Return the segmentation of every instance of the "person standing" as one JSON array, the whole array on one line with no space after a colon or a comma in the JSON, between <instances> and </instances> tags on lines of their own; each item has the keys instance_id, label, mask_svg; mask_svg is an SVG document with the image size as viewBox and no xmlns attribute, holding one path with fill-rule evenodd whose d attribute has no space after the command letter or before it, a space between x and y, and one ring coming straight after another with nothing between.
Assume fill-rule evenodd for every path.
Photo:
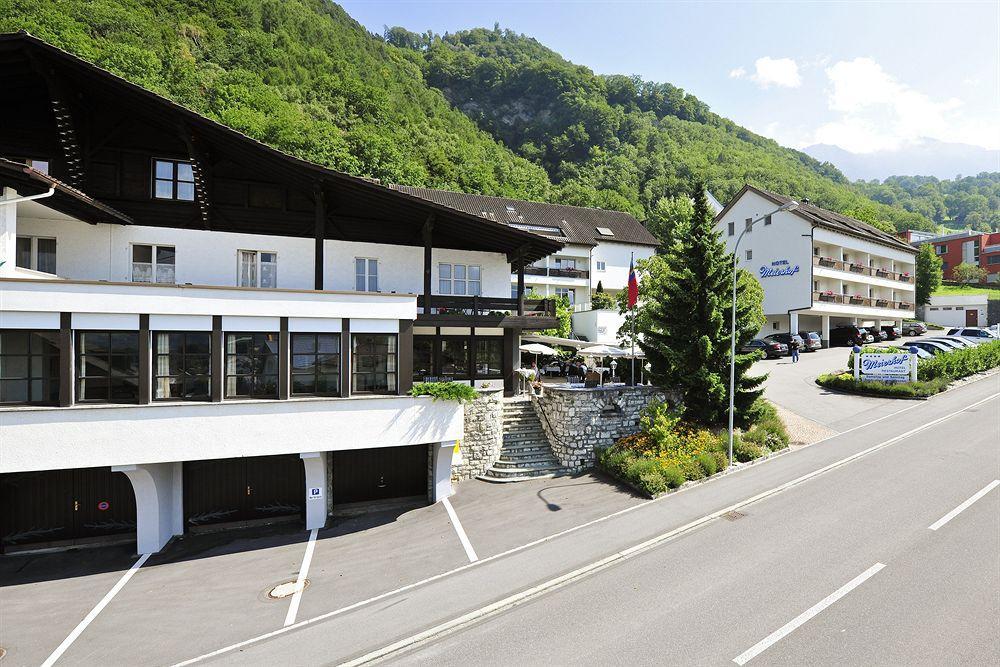
<instances>
[{"instance_id":1,"label":"person standing","mask_svg":"<svg viewBox=\"0 0 1000 667\"><path fill-rule=\"evenodd\" d=\"M799 346L797 342L794 338L790 338L789 343L789 348L793 363L797 363L799 360Z\"/></svg>"}]
</instances>

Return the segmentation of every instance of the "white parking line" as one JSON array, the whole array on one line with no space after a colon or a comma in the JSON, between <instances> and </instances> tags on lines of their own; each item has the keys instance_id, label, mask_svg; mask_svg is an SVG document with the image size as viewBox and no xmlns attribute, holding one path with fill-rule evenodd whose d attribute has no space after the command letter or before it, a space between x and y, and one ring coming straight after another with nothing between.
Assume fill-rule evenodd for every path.
<instances>
[{"instance_id":1,"label":"white parking line","mask_svg":"<svg viewBox=\"0 0 1000 667\"><path fill-rule=\"evenodd\" d=\"M457 515L448 498L444 498L442 502L446 509L457 534L468 557L470 562L474 562L478 561L478 557L471 544Z\"/></svg>"},{"instance_id":2,"label":"white parking line","mask_svg":"<svg viewBox=\"0 0 1000 667\"><path fill-rule=\"evenodd\" d=\"M148 559L151 554L145 554L140 557L101 600L50 655L42 665L42 667L51 667L73 643L79 636L127 583L135 573Z\"/></svg>"},{"instance_id":3,"label":"white parking line","mask_svg":"<svg viewBox=\"0 0 1000 667\"><path fill-rule=\"evenodd\" d=\"M284 623L284 627L294 624L296 618L305 584L306 579L312 558L319 529L313 528L310 533L305 552L296 582L296 587L289 606Z\"/></svg>"},{"instance_id":4,"label":"white parking line","mask_svg":"<svg viewBox=\"0 0 1000 667\"><path fill-rule=\"evenodd\" d=\"M756 644L733 660L737 664L742 666L792 632L841 598L885 567L883 563L877 563L834 592Z\"/></svg>"},{"instance_id":5,"label":"white parking line","mask_svg":"<svg viewBox=\"0 0 1000 667\"><path fill-rule=\"evenodd\" d=\"M999 485L1000 485L1000 480L994 480L985 487L934 523L928 527L929 530L936 531L947 523L953 518L973 504Z\"/></svg>"},{"instance_id":6,"label":"white parking line","mask_svg":"<svg viewBox=\"0 0 1000 667\"><path fill-rule=\"evenodd\" d=\"M460 573L483 564L509 556L623 515L655 503L676 497L676 493L660 496L569 528L510 549L377 595L296 623L292 625L235 643L175 664L173 667L183 667L261 642L299 628L318 623L379 601ZM994 393L986 398L852 455L702 517L682 526L611 556L613 560L623 557L628 558L637 552L673 538L682 533L692 530L729 512L757 502L884 448L905 440L917 432L927 429L999 397L1000 393ZM547 582L553 587L561 584L565 576ZM534 595L547 591L544 584L536 588ZM747 466L732 473L739 474L756 466ZM700 487L693 486L681 489L678 493L683 493ZM884 416L869 423L883 421ZM904 412L913 408L909 407L897 412ZM601 564L609 559L602 559Z\"/></svg>"}]
</instances>

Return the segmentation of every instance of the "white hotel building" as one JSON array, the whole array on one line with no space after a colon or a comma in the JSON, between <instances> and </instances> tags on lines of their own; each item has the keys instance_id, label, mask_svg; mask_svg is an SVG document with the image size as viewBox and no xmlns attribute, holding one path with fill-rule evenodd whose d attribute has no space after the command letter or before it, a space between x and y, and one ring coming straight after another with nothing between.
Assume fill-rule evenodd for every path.
<instances>
[{"instance_id":1,"label":"white hotel building","mask_svg":"<svg viewBox=\"0 0 1000 667\"><path fill-rule=\"evenodd\" d=\"M512 388L520 331L555 326L554 304L510 294L510 275L562 248L565 243L289 157L23 33L0 36L0 243L0 551L84 543L114 536L135 537L141 554L158 550L172 537L211 523L288 519L319 528L338 505L406 497L433 503L449 494L453 446L464 435L461 404L406 395L415 380L448 379L496 389Z\"/></svg>"},{"instance_id":2,"label":"white hotel building","mask_svg":"<svg viewBox=\"0 0 1000 667\"><path fill-rule=\"evenodd\" d=\"M802 201L796 209L777 213L756 223L743 236L738 249L739 266L755 275L764 289L764 310L768 321L761 333L817 331L828 346L830 328L839 324L855 324L861 326L901 325L905 318L914 318L915 248L893 236L864 223ZM741 232L753 221L790 202L791 198L746 185L716 217L716 227L731 253Z\"/></svg>"}]
</instances>

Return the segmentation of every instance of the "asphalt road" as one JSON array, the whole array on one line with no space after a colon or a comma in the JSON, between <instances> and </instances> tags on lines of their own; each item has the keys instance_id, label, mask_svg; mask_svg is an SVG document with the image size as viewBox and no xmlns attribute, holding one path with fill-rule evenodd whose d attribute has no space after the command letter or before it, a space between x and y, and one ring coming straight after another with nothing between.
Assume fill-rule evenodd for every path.
<instances>
[{"instance_id":1,"label":"asphalt road","mask_svg":"<svg viewBox=\"0 0 1000 667\"><path fill-rule=\"evenodd\" d=\"M743 662L758 664L996 664L1000 656L1000 491L994 487L936 531L928 528L1000 476L1000 383L995 376L920 403L895 406L899 412L852 431L521 550L497 555L414 588L250 642L208 658L228 664L336 664L373 658L398 664L729 664L778 631L784 634ZM744 516L732 520L711 517L734 505ZM437 635L465 618L470 622L441 636Z\"/></svg>"}]
</instances>

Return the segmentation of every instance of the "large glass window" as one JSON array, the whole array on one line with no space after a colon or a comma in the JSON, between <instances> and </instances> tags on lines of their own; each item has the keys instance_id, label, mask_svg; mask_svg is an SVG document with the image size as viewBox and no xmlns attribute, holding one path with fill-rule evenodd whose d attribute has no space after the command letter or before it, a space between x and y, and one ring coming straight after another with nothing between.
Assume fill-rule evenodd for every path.
<instances>
[{"instance_id":1,"label":"large glass window","mask_svg":"<svg viewBox=\"0 0 1000 667\"><path fill-rule=\"evenodd\" d=\"M226 339L226 398L277 398L278 390L278 333L228 333Z\"/></svg>"},{"instance_id":2,"label":"large glass window","mask_svg":"<svg viewBox=\"0 0 1000 667\"><path fill-rule=\"evenodd\" d=\"M41 404L52 404L58 402L59 384L59 362L58 331L44 331L2 330L0 334L0 403Z\"/></svg>"},{"instance_id":3,"label":"large glass window","mask_svg":"<svg viewBox=\"0 0 1000 667\"><path fill-rule=\"evenodd\" d=\"M361 291L378 292L378 263L377 259L367 258L355 258L356 291Z\"/></svg>"},{"instance_id":4,"label":"large glass window","mask_svg":"<svg viewBox=\"0 0 1000 667\"><path fill-rule=\"evenodd\" d=\"M155 198L160 199L187 201L195 201L195 190L193 168L192 163L180 161L156 159L154 163L154 173L153 194Z\"/></svg>"},{"instance_id":5,"label":"large glass window","mask_svg":"<svg viewBox=\"0 0 1000 667\"><path fill-rule=\"evenodd\" d=\"M77 401L87 401L133 403L139 400L139 336L137 332L113 331L86 331L77 333Z\"/></svg>"},{"instance_id":6,"label":"large glass window","mask_svg":"<svg viewBox=\"0 0 1000 667\"><path fill-rule=\"evenodd\" d=\"M277 288L277 253L268 251L240 250L238 273L239 286L245 287Z\"/></svg>"},{"instance_id":7,"label":"large glass window","mask_svg":"<svg viewBox=\"0 0 1000 667\"><path fill-rule=\"evenodd\" d=\"M154 336L154 399L208 400L210 395L211 373L211 334L207 332L157 332Z\"/></svg>"},{"instance_id":8,"label":"large glass window","mask_svg":"<svg viewBox=\"0 0 1000 667\"><path fill-rule=\"evenodd\" d=\"M176 252L174 246L170 246L143 244L132 244L132 282L151 282L169 284L174 284L176 276L175 271L175 262Z\"/></svg>"},{"instance_id":9,"label":"large glass window","mask_svg":"<svg viewBox=\"0 0 1000 667\"><path fill-rule=\"evenodd\" d=\"M440 263L439 268L439 294L446 295L481 295L481 267L477 265L471 265Z\"/></svg>"},{"instance_id":10,"label":"large glass window","mask_svg":"<svg viewBox=\"0 0 1000 667\"><path fill-rule=\"evenodd\" d=\"M434 377L434 351L436 338L433 336L414 336L413 365L413 381L418 382L423 382L429 377Z\"/></svg>"},{"instance_id":11,"label":"large glass window","mask_svg":"<svg viewBox=\"0 0 1000 667\"><path fill-rule=\"evenodd\" d=\"M352 393L396 394L397 389L396 373L397 365L397 336L393 334L353 334L352 339Z\"/></svg>"},{"instance_id":12,"label":"large glass window","mask_svg":"<svg viewBox=\"0 0 1000 667\"><path fill-rule=\"evenodd\" d=\"M503 377L503 339L498 337L494 338L484 338L476 337L476 371L477 377Z\"/></svg>"},{"instance_id":13,"label":"large glass window","mask_svg":"<svg viewBox=\"0 0 1000 667\"><path fill-rule=\"evenodd\" d=\"M570 304L575 304L575 290L572 288L560 288L555 288L555 293L556 297L566 298Z\"/></svg>"},{"instance_id":14,"label":"large glass window","mask_svg":"<svg viewBox=\"0 0 1000 667\"><path fill-rule=\"evenodd\" d=\"M16 241L16 266L23 268L51 274L56 274L56 238L17 236Z\"/></svg>"},{"instance_id":15,"label":"large glass window","mask_svg":"<svg viewBox=\"0 0 1000 667\"><path fill-rule=\"evenodd\" d=\"M470 378L469 369L470 346L468 337L443 337L441 344L441 372L442 380L466 379Z\"/></svg>"},{"instance_id":16,"label":"large glass window","mask_svg":"<svg viewBox=\"0 0 1000 667\"><path fill-rule=\"evenodd\" d=\"M291 338L292 353L291 374L291 393L298 395L310 395L335 396L340 394L340 334L332 333L292 333Z\"/></svg>"}]
</instances>

